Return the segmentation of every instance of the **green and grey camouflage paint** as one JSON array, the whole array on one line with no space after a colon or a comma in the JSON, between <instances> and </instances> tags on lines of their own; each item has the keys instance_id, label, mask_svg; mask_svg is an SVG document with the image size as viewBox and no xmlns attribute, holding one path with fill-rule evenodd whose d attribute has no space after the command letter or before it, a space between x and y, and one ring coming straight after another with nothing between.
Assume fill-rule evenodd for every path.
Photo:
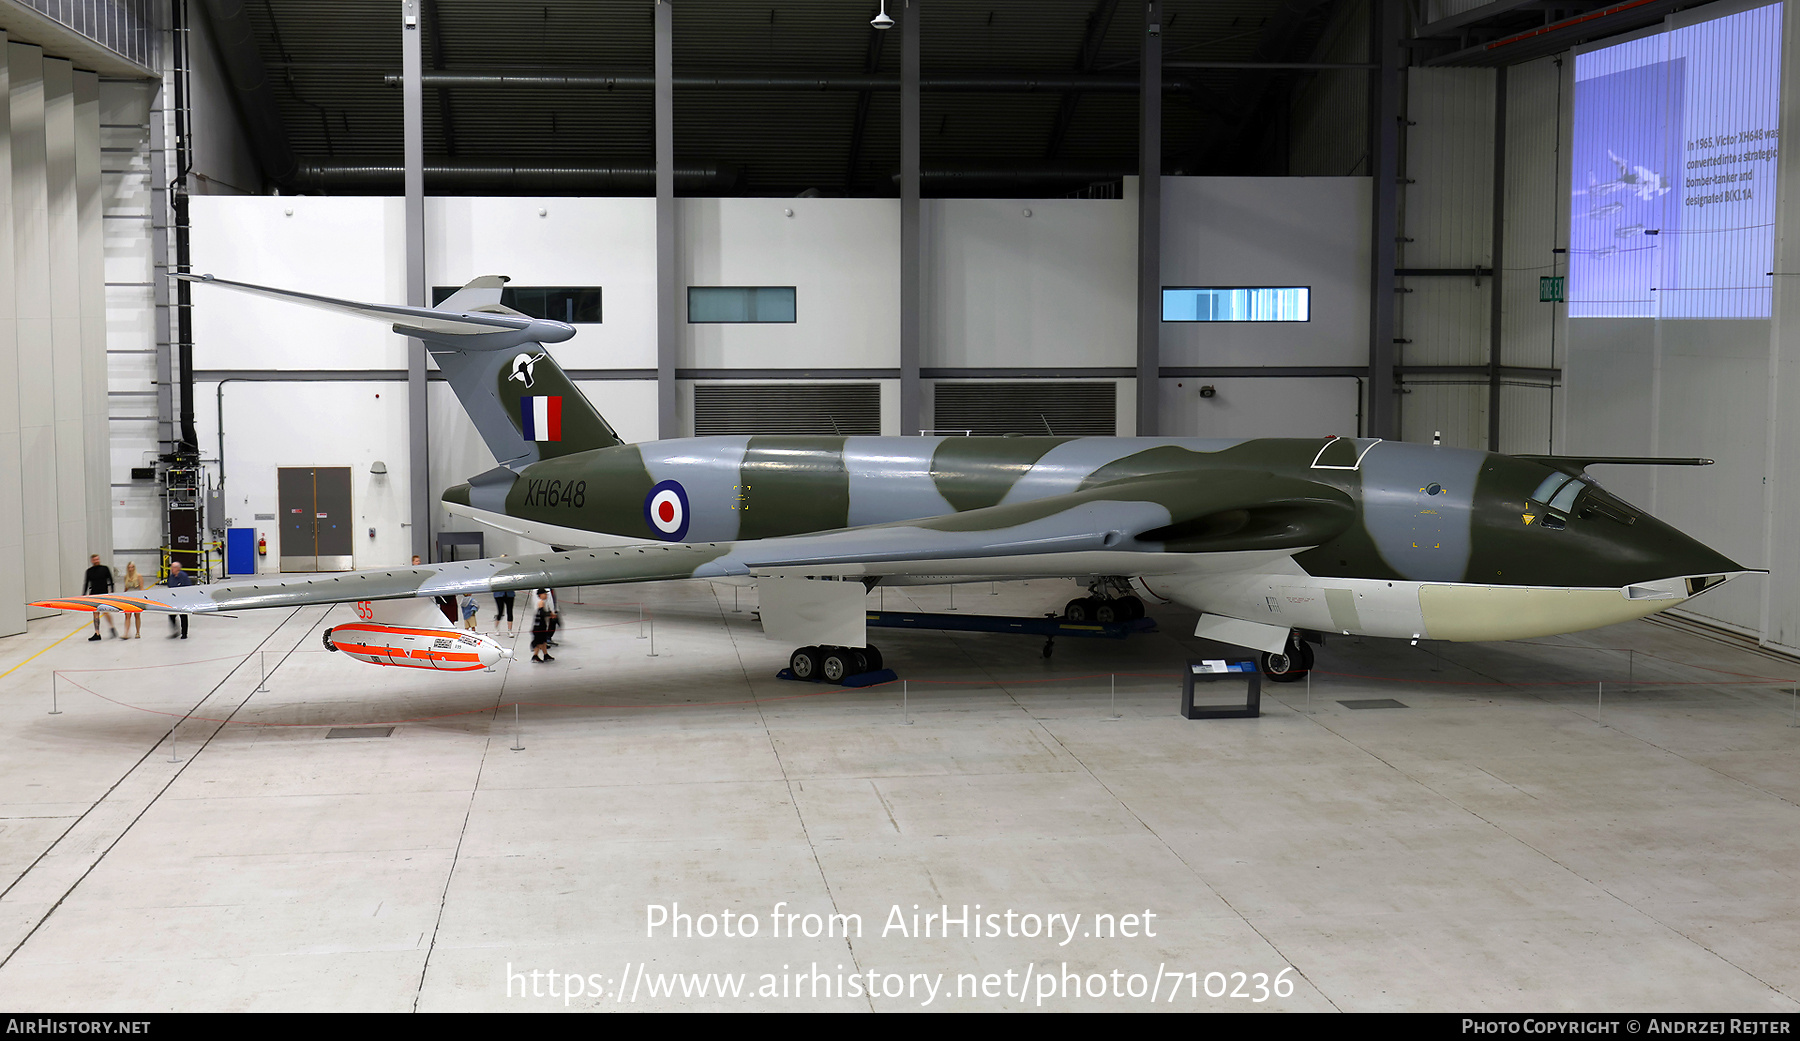
<instances>
[{"instance_id":1,"label":"green and grey camouflage paint","mask_svg":"<svg viewBox=\"0 0 1800 1041\"><path fill-rule=\"evenodd\" d=\"M1546 511L1529 497L1554 470L1541 463L1478 451L1361 439L945 438L712 437L616 446L545 460L498 484L457 486L445 492L445 502L535 522L630 539L660 540L645 511L645 498L661 482L679 482L690 505L686 542L737 542L977 513L976 524L1007 527L1014 515L989 511L1118 485L1119 498L1156 503L1168 512L1164 523L1121 533L1134 551L1202 553L1256 549L1296 550L1295 560L1311 576L1530 586L1608 587L1669 577L1740 572L1744 568L1653 518L1622 505L1589 480L1559 529L1538 522ZM1334 462L1332 448L1358 450Z\"/></svg>"}]
</instances>

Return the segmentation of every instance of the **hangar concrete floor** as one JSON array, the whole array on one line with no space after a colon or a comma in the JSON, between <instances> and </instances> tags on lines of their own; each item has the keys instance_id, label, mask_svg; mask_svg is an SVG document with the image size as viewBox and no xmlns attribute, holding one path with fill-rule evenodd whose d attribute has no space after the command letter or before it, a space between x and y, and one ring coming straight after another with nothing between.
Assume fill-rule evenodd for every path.
<instances>
[{"instance_id":1,"label":"hangar concrete floor","mask_svg":"<svg viewBox=\"0 0 1800 1041\"><path fill-rule=\"evenodd\" d=\"M1071 1009L1793 1010L1800 1005L1800 741L1791 694L1752 678L1800 676L1797 665L1650 622L1524 644L1421 646L1343 639L1324 647L1312 688L1268 687L1260 720L1178 719L1176 668L1201 649L1188 614L1161 609L1162 632L1125 642L1063 640L1048 662L1030 637L881 632L877 641L909 686L848 691L774 680L788 649L768 643L730 588L688 583L568 593L559 660L493 674L435 675L363 665L320 647L321 608L196 620L185 643L148 618L143 641L86 642L75 615L43 620L1 649L0 762L0 1007L16 1010L403 1010L635 1008L1034 1008ZM1073 595L1067 582L958 589L959 610L1031 614ZM726 910L755 937L646 935L650 905L676 906L703 931ZM978 904L1000 936L916 935L917 913ZM886 592L888 607L944 608L946 588ZM806 937L832 914L860 917L861 937L826 936ZM397 721L390 737L332 737L326 728ZM638 601L653 612L656 657L638 637ZM1383 697L1406 707L1357 710L1342 702ZM1015 935L1056 915L1053 938ZM273 670L260 693L258 650ZM716 995L741 974L742 997Z\"/></svg>"}]
</instances>

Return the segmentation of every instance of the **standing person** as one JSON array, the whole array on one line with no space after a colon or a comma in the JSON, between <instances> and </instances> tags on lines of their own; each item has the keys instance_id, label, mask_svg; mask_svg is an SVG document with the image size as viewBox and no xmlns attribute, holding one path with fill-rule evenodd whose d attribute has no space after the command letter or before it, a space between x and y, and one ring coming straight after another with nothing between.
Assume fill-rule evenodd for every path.
<instances>
[{"instance_id":1,"label":"standing person","mask_svg":"<svg viewBox=\"0 0 1800 1041\"><path fill-rule=\"evenodd\" d=\"M136 568L135 562L128 561L122 587L122 592L141 592L146 588L144 577ZM125 632L124 638L141 638L141 627L142 611L125 613L123 625Z\"/></svg>"},{"instance_id":2,"label":"standing person","mask_svg":"<svg viewBox=\"0 0 1800 1041\"><path fill-rule=\"evenodd\" d=\"M171 562L166 586L171 589L194 586L193 580L183 569L179 562ZM186 639L188 635L188 614L170 614L171 628L170 638Z\"/></svg>"},{"instance_id":3,"label":"standing person","mask_svg":"<svg viewBox=\"0 0 1800 1041\"><path fill-rule=\"evenodd\" d=\"M470 594L465 597L461 610L462 617L464 622L464 628L469 631L475 631L478 612L478 606L474 595Z\"/></svg>"},{"instance_id":4,"label":"standing person","mask_svg":"<svg viewBox=\"0 0 1800 1041\"><path fill-rule=\"evenodd\" d=\"M556 660L548 654L549 639L554 629L554 612L550 606L547 589L538 589L537 594L537 609L534 619L532 637L532 661L537 662L548 662Z\"/></svg>"},{"instance_id":5,"label":"standing person","mask_svg":"<svg viewBox=\"0 0 1800 1041\"><path fill-rule=\"evenodd\" d=\"M100 595L114 593L114 582L112 570L102 563L98 554L91 554L90 559L90 566L85 573L83 595ZM101 640L99 629L101 619L104 615L108 630L116 639L119 635L113 621L111 612L94 611L94 634L88 639L92 642Z\"/></svg>"},{"instance_id":6,"label":"standing person","mask_svg":"<svg viewBox=\"0 0 1800 1041\"><path fill-rule=\"evenodd\" d=\"M517 592L509 590L494 593L496 616L495 626L498 632L502 618L505 622L505 631L510 633L514 630L513 611Z\"/></svg>"}]
</instances>

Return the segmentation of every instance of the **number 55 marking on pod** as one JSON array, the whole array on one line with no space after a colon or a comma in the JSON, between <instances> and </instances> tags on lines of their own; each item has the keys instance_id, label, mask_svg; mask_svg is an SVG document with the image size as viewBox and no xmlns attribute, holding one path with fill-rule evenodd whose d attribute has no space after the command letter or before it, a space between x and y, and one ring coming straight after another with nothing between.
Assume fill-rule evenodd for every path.
<instances>
[{"instance_id":1,"label":"number 55 marking on pod","mask_svg":"<svg viewBox=\"0 0 1800 1041\"><path fill-rule=\"evenodd\" d=\"M354 603L354 609L359 618L366 620L373 620L374 614L373 606L371 601L362 601Z\"/></svg>"}]
</instances>

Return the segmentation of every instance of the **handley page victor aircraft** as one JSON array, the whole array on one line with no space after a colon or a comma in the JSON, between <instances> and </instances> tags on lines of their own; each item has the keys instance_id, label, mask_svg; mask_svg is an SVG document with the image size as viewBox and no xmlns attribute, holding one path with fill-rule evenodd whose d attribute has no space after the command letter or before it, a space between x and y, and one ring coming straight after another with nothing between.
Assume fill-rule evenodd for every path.
<instances>
[{"instance_id":1,"label":"handley page victor aircraft","mask_svg":"<svg viewBox=\"0 0 1800 1041\"><path fill-rule=\"evenodd\" d=\"M1133 589L1201 611L1196 635L1262 651L1265 671L1291 679L1311 664L1300 630L1410 639L1500 640L1566 633L1650 615L1748 570L1620 500L1584 474L1597 462L1707 462L1518 456L1361 438L1247 440L1127 437L702 437L624 444L543 348L574 336L571 325L530 317L500 305L503 277L480 277L433 309L357 303L197 276L175 276L381 321L425 344L500 465L443 493L451 512L567 550L531 556L310 576L270 575L187 588L42 601L50 608L198 613L347 602L386 602L494 591L696 578L756 582L766 634L804 646L791 658L797 674L840 678L866 645L864 595L876 583L1069 577L1088 583L1091 594L1064 609L1071 620L1108 622L1143 613ZM395 648L357 656L385 663L437 666L430 652ZM412 629L405 640L449 647L455 633ZM485 648L460 667L492 664Z\"/></svg>"}]
</instances>

